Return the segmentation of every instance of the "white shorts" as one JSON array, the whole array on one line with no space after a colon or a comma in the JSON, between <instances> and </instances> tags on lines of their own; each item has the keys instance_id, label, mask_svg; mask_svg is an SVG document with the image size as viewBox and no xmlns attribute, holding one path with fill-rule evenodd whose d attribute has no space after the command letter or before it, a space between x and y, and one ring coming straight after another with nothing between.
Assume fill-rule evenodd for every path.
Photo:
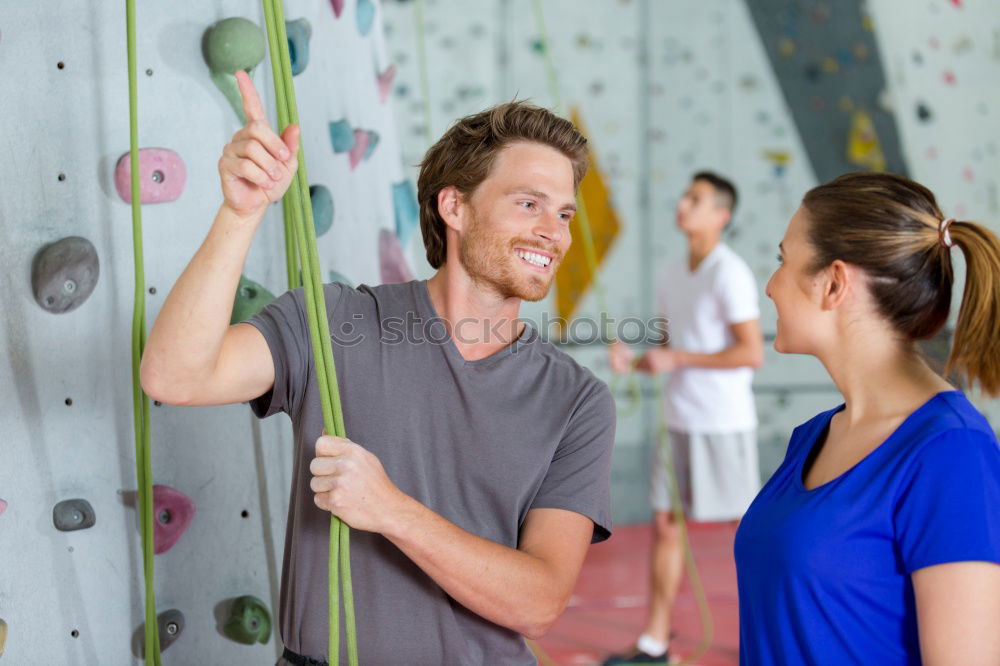
<instances>
[{"instance_id":1,"label":"white shorts","mask_svg":"<svg viewBox=\"0 0 1000 666\"><path fill-rule=\"evenodd\" d=\"M741 518L761 487L756 435L756 431L706 434L681 432L669 430L669 441L654 447L651 475L650 500L654 511L668 511L672 509L671 490L667 468L661 449L671 450L681 503L687 517L692 520L708 522L737 520Z\"/></svg>"}]
</instances>

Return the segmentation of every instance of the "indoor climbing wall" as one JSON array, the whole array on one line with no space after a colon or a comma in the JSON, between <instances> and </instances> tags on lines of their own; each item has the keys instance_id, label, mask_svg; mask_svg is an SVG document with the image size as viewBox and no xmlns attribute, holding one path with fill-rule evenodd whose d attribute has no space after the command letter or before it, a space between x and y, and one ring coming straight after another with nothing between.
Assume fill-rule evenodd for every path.
<instances>
[{"instance_id":1,"label":"indoor climbing wall","mask_svg":"<svg viewBox=\"0 0 1000 666\"><path fill-rule=\"evenodd\" d=\"M458 117L516 97L579 114L620 228L604 231L610 247L599 263L604 296L588 284L575 299L575 343L565 349L609 380L603 343L595 342L604 308L613 319L651 315L655 280L664 260L684 254L684 240L674 227L674 210L692 172L711 168L733 179L740 191L740 204L726 241L750 263L758 282L763 326L768 346L765 366L755 376L762 472L766 476L778 466L793 427L842 400L818 363L808 357L780 356L770 349L776 318L763 289L776 265L777 244L803 193L822 180L847 170L882 167L906 173L931 187L949 214L974 217L1000 230L996 191L1000 176L995 137L1000 136L1000 90L993 84L1000 76L1000 17L994 3L953 0L872 0L861 2L699 0L541 1L544 33L533 0L424 1L423 13L413 0L385 3L387 48L398 72L393 91L405 165L416 165L429 144ZM645 490L650 442L657 414L646 382L640 409L630 409L625 382L615 383L621 409L613 472L614 512L618 521L644 520L649 513ZM563 310L557 289L545 301L522 308L523 315L543 328ZM1000 423L996 401L977 401L996 423ZM555 67L555 90L547 71L546 48ZM421 67L420 44L426 50L426 66ZM429 269L418 260L417 272L426 275ZM562 271L587 270L564 263Z\"/></svg>"},{"instance_id":2,"label":"indoor climbing wall","mask_svg":"<svg viewBox=\"0 0 1000 666\"><path fill-rule=\"evenodd\" d=\"M0 392L3 441L0 456L0 664L142 664L143 572L137 512L130 359L133 281L133 253L128 181L128 97L124 3L51 2L42 13L31 4L5 2L0 17L0 65L7 93L0 97L0 123L7 159L0 167L0 254L3 264L0 293ZM156 404L152 409L155 540L155 594L164 664L272 664L282 648L274 629L291 463L290 423L283 415L258 423L245 405L185 409ZM411 231L416 217L388 96L394 73L384 43L380 4L371 0L287 2L286 19L324 276L359 284L406 278L411 260L397 239ZM204 238L221 201L217 164L222 148L241 124L233 70L248 69L274 119L271 75L260 3L221 0L176 9L172 4L137 2L139 135L144 229L147 319L150 326L172 285ZM254 243L235 302L236 317L244 316L287 288L280 206L273 206Z\"/></svg>"}]
</instances>

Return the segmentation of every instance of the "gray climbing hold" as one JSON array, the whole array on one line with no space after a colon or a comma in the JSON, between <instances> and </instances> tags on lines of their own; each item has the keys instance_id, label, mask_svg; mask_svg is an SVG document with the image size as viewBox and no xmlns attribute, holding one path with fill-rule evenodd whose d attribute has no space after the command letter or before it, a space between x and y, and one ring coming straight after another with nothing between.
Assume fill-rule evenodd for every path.
<instances>
[{"instance_id":1,"label":"gray climbing hold","mask_svg":"<svg viewBox=\"0 0 1000 666\"><path fill-rule=\"evenodd\" d=\"M235 324L245 321L253 316L274 299L274 295L259 284L241 275L236 294L230 323Z\"/></svg>"},{"instance_id":2,"label":"gray climbing hold","mask_svg":"<svg viewBox=\"0 0 1000 666\"><path fill-rule=\"evenodd\" d=\"M5 648L8 632L8 627L6 623L3 619L0 619L0 656L2 656Z\"/></svg>"},{"instance_id":3,"label":"gray climbing hold","mask_svg":"<svg viewBox=\"0 0 1000 666\"><path fill-rule=\"evenodd\" d=\"M309 42L312 31L308 19L302 18L294 21L286 21L286 30L292 74L294 76L298 75L307 67L309 60Z\"/></svg>"},{"instance_id":4,"label":"gray climbing hold","mask_svg":"<svg viewBox=\"0 0 1000 666\"><path fill-rule=\"evenodd\" d=\"M90 528L96 523L96 516L92 506L87 500L78 498L58 502L53 509L53 522L56 528L61 531L75 531Z\"/></svg>"},{"instance_id":5,"label":"gray climbing hold","mask_svg":"<svg viewBox=\"0 0 1000 666\"><path fill-rule=\"evenodd\" d=\"M69 312L80 306L92 293L97 283L99 275L99 262L96 250L86 238L72 236L57 241L41 248L34 258L32 265L32 287L36 302L44 309L54 314Z\"/></svg>"},{"instance_id":6,"label":"gray climbing hold","mask_svg":"<svg viewBox=\"0 0 1000 666\"><path fill-rule=\"evenodd\" d=\"M310 187L310 196L313 215L313 219L316 236L319 237L326 233L332 226L334 214L334 206L331 193L328 188L322 185L314 185Z\"/></svg>"},{"instance_id":7,"label":"gray climbing hold","mask_svg":"<svg viewBox=\"0 0 1000 666\"><path fill-rule=\"evenodd\" d=\"M182 612L176 609L170 609L157 615L157 626L161 653L171 646L181 635L185 627L185 618ZM132 649L134 654L141 659L145 659L145 624L141 624L133 634L132 643Z\"/></svg>"},{"instance_id":8,"label":"gray climbing hold","mask_svg":"<svg viewBox=\"0 0 1000 666\"><path fill-rule=\"evenodd\" d=\"M355 137L354 132L350 125L345 118L340 120L329 123L329 132L332 146L335 153L341 153L350 151L355 142Z\"/></svg>"}]
</instances>

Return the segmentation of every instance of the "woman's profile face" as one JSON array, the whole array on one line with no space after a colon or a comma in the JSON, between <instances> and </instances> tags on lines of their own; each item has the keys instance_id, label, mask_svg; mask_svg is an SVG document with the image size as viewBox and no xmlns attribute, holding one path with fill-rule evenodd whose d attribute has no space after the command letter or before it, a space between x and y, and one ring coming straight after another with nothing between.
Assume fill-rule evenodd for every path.
<instances>
[{"instance_id":1,"label":"woman's profile face","mask_svg":"<svg viewBox=\"0 0 1000 666\"><path fill-rule=\"evenodd\" d=\"M809 222L805 209L800 206L791 219L779 247L778 266L767 284L765 293L774 302L777 312L777 326L774 348L780 353L813 354L816 347L818 318L821 313L818 298L817 279L807 271L814 257L814 251L808 240L806 232Z\"/></svg>"}]
</instances>

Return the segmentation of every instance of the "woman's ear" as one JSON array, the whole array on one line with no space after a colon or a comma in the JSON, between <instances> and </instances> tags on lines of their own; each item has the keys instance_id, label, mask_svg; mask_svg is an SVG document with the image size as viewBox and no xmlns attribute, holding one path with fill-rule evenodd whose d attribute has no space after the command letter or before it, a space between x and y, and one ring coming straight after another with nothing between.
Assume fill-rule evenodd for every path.
<instances>
[{"instance_id":1,"label":"woman's ear","mask_svg":"<svg viewBox=\"0 0 1000 666\"><path fill-rule=\"evenodd\" d=\"M461 231L463 228L462 210L464 203L463 196L455 186L447 186L439 191L437 197L438 212L447 226L457 231Z\"/></svg>"},{"instance_id":2,"label":"woman's ear","mask_svg":"<svg viewBox=\"0 0 1000 666\"><path fill-rule=\"evenodd\" d=\"M843 261L838 259L833 262L824 272L822 299L821 305L824 310L833 310L840 306L851 291L854 281L857 277L854 270Z\"/></svg>"}]
</instances>

